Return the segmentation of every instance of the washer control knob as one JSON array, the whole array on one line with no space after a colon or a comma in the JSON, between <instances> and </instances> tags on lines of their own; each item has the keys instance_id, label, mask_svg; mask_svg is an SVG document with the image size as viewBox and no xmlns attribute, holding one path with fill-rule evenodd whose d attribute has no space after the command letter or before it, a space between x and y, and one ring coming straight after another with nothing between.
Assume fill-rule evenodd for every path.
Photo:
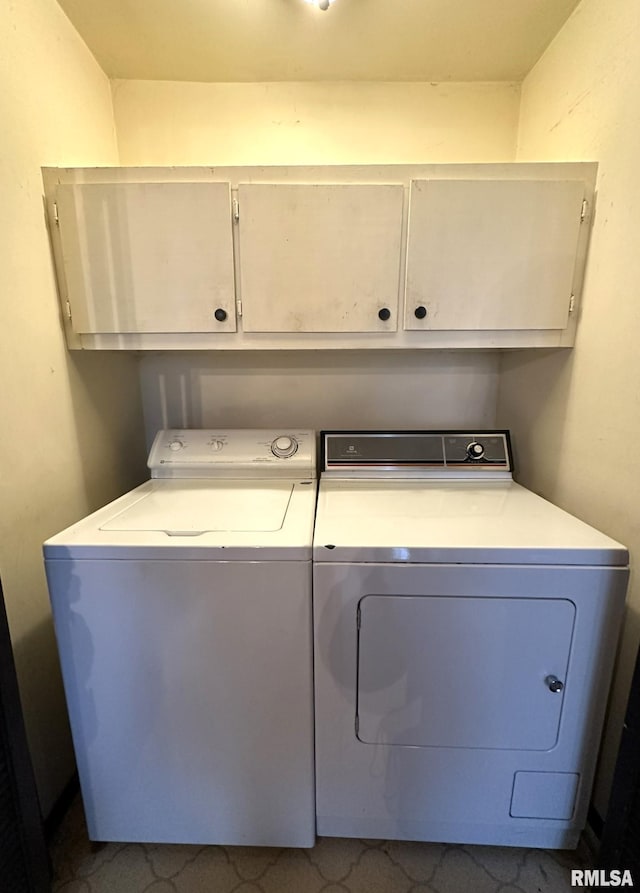
<instances>
[{"instance_id":1,"label":"washer control knob","mask_svg":"<svg viewBox=\"0 0 640 893\"><path fill-rule=\"evenodd\" d=\"M224 445L223 441L215 439L210 442L210 447L212 451L217 452L223 449Z\"/></svg>"},{"instance_id":2,"label":"washer control knob","mask_svg":"<svg viewBox=\"0 0 640 893\"><path fill-rule=\"evenodd\" d=\"M562 692L564 686L563 682L553 675L546 676L545 682L547 686L551 692L556 693Z\"/></svg>"},{"instance_id":3,"label":"washer control knob","mask_svg":"<svg viewBox=\"0 0 640 893\"><path fill-rule=\"evenodd\" d=\"M181 441L176 439L176 440L171 441L169 444L169 449L174 452L179 450L183 448L185 444Z\"/></svg>"},{"instance_id":4,"label":"washer control knob","mask_svg":"<svg viewBox=\"0 0 640 893\"><path fill-rule=\"evenodd\" d=\"M479 459L483 457L485 450L484 446L478 442L472 442L468 444L466 449L467 455L470 459Z\"/></svg>"},{"instance_id":5,"label":"washer control knob","mask_svg":"<svg viewBox=\"0 0 640 893\"><path fill-rule=\"evenodd\" d=\"M288 458L294 455L298 448L298 444L295 438L286 435L282 435L274 440L271 445L271 450L274 455L279 458Z\"/></svg>"}]
</instances>

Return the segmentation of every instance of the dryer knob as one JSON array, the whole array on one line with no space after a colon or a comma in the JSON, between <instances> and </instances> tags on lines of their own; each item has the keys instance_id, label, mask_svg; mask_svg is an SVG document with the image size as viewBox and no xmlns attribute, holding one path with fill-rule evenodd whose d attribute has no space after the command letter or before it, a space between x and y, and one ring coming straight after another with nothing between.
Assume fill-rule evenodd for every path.
<instances>
[{"instance_id":1,"label":"dryer knob","mask_svg":"<svg viewBox=\"0 0 640 893\"><path fill-rule=\"evenodd\" d=\"M182 441L178 440L174 440L169 443L169 449L172 451L177 451L183 448L184 444Z\"/></svg>"},{"instance_id":2,"label":"dryer knob","mask_svg":"<svg viewBox=\"0 0 640 893\"><path fill-rule=\"evenodd\" d=\"M466 451L469 458L474 459L479 459L483 457L485 450L484 446L480 443L476 442L472 442L467 445Z\"/></svg>"},{"instance_id":3,"label":"dryer knob","mask_svg":"<svg viewBox=\"0 0 640 893\"><path fill-rule=\"evenodd\" d=\"M298 443L294 437L283 435L274 440L271 445L271 450L274 455L279 458L288 458L294 455L298 448Z\"/></svg>"}]
</instances>

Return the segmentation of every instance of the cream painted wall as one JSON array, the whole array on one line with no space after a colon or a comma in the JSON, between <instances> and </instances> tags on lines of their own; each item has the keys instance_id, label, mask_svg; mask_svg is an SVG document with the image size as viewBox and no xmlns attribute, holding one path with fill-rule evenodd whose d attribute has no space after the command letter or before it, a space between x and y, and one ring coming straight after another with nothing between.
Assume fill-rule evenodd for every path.
<instances>
[{"instance_id":1,"label":"cream painted wall","mask_svg":"<svg viewBox=\"0 0 640 893\"><path fill-rule=\"evenodd\" d=\"M519 85L507 83L306 83L218 84L115 80L112 89L121 163L125 165L186 165L390 163L513 161L519 106Z\"/></svg>"},{"instance_id":2,"label":"cream painted wall","mask_svg":"<svg viewBox=\"0 0 640 893\"><path fill-rule=\"evenodd\" d=\"M148 444L159 429L166 427L306 427L318 430L325 428L406 428L489 427L494 424L497 387L496 361L488 353L482 360L471 352L387 351L290 351L180 355L143 358L141 367Z\"/></svg>"},{"instance_id":3,"label":"cream painted wall","mask_svg":"<svg viewBox=\"0 0 640 893\"><path fill-rule=\"evenodd\" d=\"M517 160L596 160L600 163L595 216L575 349L571 352L506 354L501 364L498 421L514 430L521 482L629 546L633 568L640 558L640 352L637 341L640 331L640 260L637 213L640 202L640 187L637 174L640 148L640 7L635 0L618 0L614 3L584 0L523 83ZM595 795L595 805L604 816L631 671L640 635L640 579L633 569L624 633Z\"/></svg>"},{"instance_id":4,"label":"cream painted wall","mask_svg":"<svg viewBox=\"0 0 640 893\"><path fill-rule=\"evenodd\" d=\"M109 82L54 0L11 0L0 5L0 118L2 125L0 180L3 208L0 224L3 323L0 329L1 417L4 449L0 482L0 573L4 587L28 735L43 810L46 814L73 772L73 759L42 562L41 545L45 538L132 485L144 476L144 449L136 360L129 356L68 354L64 344L43 209L40 166L114 164L118 161Z\"/></svg>"}]
</instances>

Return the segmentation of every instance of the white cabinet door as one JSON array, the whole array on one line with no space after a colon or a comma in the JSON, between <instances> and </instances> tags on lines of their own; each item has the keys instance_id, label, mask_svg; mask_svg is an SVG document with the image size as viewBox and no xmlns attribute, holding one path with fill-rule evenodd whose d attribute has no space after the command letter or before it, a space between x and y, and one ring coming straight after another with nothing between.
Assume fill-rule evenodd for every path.
<instances>
[{"instance_id":1,"label":"white cabinet door","mask_svg":"<svg viewBox=\"0 0 640 893\"><path fill-rule=\"evenodd\" d=\"M120 183L60 185L56 195L66 291L72 317L73 330L78 333L143 333L236 331L230 188L228 183L175 183Z\"/></svg>"},{"instance_id":2,"label":"white cabinet door","mask_svg":"<svg viewBox=\"0 0 640 893\"><path fill-rule=\"evenodd\" d=\"M397 330L403 201L403 187L399 185L369 185L241 184L239 188L240 224L239 248L243 327L245 332L392 332Z\"/></svg>"},{"instance_id":3,"label":"white cabinet door","mask_svg":"<svg viewBox=\"0 0 640 893\"><path fill-rule=\"evenodd\" d=\"M585 187L581 181L513 180L411 180L410 198L404 327L411 330L527 330L563 329L567 326Z\"/></svg>"},{"instance_id":4,"label":"white cabinet door","mask_svg":"<svg viewBox=\"0 0 640 893\"><path fill-rule=\"evenodd\" d=\"M530 750L550 750L557 742L564 692L549 690L549 676L565 683L575 616L575 604L563 599L371 596L361 599L358 647L358 693L359 739L365 743L426 747L451 747Z\"/></svg>"}]
</instances>

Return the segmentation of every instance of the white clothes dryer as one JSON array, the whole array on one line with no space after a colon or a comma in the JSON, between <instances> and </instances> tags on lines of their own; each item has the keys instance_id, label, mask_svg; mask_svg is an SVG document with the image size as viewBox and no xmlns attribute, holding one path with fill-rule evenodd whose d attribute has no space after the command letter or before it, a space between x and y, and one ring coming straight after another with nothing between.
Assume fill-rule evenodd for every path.
<instances>
[{"instance_id":1,"label":"white clothes dryer","mask_svg":"<svg viewBox=\"0 0 640 893\"><path fill-rule=\"evenodd\" d=\"M312 431L218 430L171 430L158 433L148 458L153 479L47 541L44 546L48 582L89 835L95 840L308 847L315 841L313 737L311 562L315 498L315 437Z\"/></svg>"},{"instance_id":2,"label":"white clothes dryer","mask_svg":"<svg viewBox=\"0 0 640 893\"><path fill-rule=\"evenodd\" d=\"M628 579L626 548L512 481L508 432L324 432L322 462L314 542L314 596L317 831L319 835L545 847L575 847L585 822Z\"/></svg>"}]
</instances>

